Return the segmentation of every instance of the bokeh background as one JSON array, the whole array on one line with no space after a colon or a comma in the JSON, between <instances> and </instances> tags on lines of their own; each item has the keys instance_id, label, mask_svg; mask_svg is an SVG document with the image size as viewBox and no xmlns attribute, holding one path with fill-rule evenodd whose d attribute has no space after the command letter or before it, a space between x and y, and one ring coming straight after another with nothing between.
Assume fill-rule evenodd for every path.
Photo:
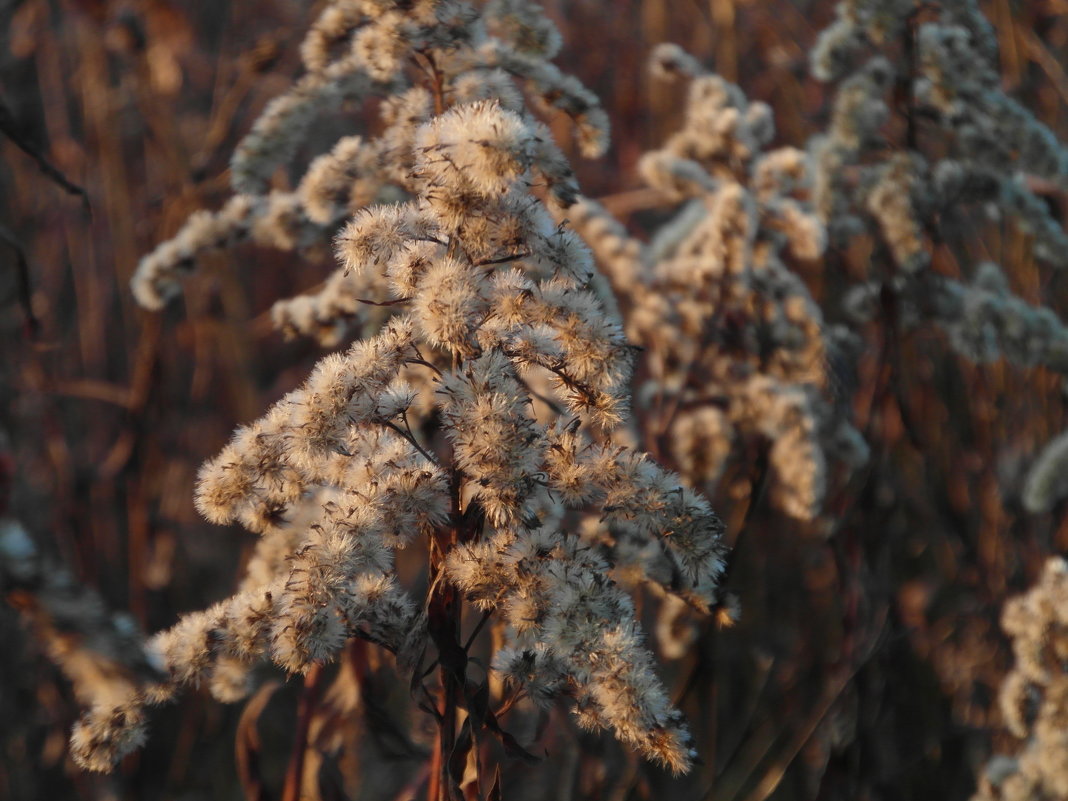
<instances>
[{"instance_id":1,"label":"bokeh background","mask_svg":"<svg viewBox=\"0 0 1068 801\"><path fill-rule=\"evenodd\" d=\"M192 508L196 469L243 423L299 383L323 351L311 341L284 342L266 315L272 302L314 286L333 269L330 259L243 247L206 258L179 301L159 315L137 309L127 287L139 257L176 231L191 210L218 207L228 195L227 158L267 102L299 74L298 44L318 4L289 1L7 0L0 7L0 512L20 519L40 547L151 633L230 593L253 535L207 525ZM873 463L830 501L834 536L806 529L727 481L715 502L738 549L730 587L743 603L739 625L722 631L705 622L689 656L666 664L663 673L692 724L703 765L678 782L601 740L565 730L540 741L551 754L542 766L505 765L505 788L556 799L967 799L990 749L1013 747L1000 731L995 692L1010 658L997 622L1002 601L1030 584L1045 556L1068 549L1064 514L1026 515L1017 501L1022 472L1039 447L1066 426L1064 388L1056 375L998 364L977 368L951 355L940 334L922 328L893 342L897 367L890 387L873 372L878 359L867 353L858 364L854 412L873 445ZM678 91L650 83L643 65L652 45L673 40L775 110L779 144L801 144L825 125L831 91L808 77L807 52L835 12L827 0L552 0L546 3L566 42L558 63L599 94L614 125L609 156L593 163L570 151L583 187L640 233L665 218L641 189L633 164L677 126L682 105ZM66 736L79 711L69 688L10 606L0 606L0 798L240 799L234 744L249 732L239 707L224 708L200 692L154 714L150 743L112 778L84 775L66 757ZM984 6L998 30L1005 87L1063 138L1068 138L1068 1L993 0ZM1020 295L1068 314L1065 279L1035 265L1019 237L986 238L975 246L1002 263ZM273 694L258 729L265 798L276 795L301 682L294 679ZM833 253L803 276L817 298L831 296L864 253ZM420 761L379 740L363 761L381 760L403 786ZM365 115L345 108L316 131L320 145L359 128ZM345 794L359 798L359 759L338 765ZM41 157L85 193L83 199L40 168ZM396 722L418 740L418 719ZM371 716L361 724L381 737L383 725ZM873 352L884 346L877 332L865 332ZM1058 210L1064 198L1050 190L1045 199ZM381 693L396 692L383 671Z\"/></svg>"}]
</instances>

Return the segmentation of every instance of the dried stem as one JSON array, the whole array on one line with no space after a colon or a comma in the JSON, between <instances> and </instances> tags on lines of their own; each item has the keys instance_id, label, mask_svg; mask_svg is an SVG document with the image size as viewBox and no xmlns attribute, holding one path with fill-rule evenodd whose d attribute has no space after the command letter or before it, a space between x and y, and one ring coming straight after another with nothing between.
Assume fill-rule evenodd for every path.
<instances>
[{"instance_id":1,"label":"dried stem","mask_svg":"<svg viewBox=\"0 0 1068 801\"><path fill-rule=\"evenodd\" d=\"M438 722L439 730L432 758L428 801L456 801L460 798L459 789L450 776L449 763L456 741L457 712L466 680L466 653L459 643L462 601L455 588L444 574L445 560L449 550L461 539L464 523L461 497L462 481L459 471L454 467L451 471L452 514L449 527L434 531L430 545L430 584L428 604L428 633L438 649L439 674L441 685L438 702L439 715Z\"/></svg>"},{"instance_id":2,"label":"dried stem","mask_svg":"<svg viewBox=\"0 0 1068 801\"><path fill-rule=\"evenodd\" d=\"M321 682L322 666L315 663L305 676L304 687L298 710L297 731L285 777L281 801L300 801L306 754L308 746L310 724L321 694Z\"/></svg>"}]
</instances>

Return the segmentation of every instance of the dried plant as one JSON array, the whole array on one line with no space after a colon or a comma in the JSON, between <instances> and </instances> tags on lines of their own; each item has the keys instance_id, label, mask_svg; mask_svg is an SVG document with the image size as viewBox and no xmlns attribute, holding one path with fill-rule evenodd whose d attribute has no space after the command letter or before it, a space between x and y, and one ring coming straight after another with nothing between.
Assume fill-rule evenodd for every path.
<instances>
[{"instance_id":1,"label":"dried plant","mask_svg":"<svg viewBox=\"0 0 1068 801\"><path fill-rule=\"evenodd\" d=\"M1068 373L1068 332L1040 286L1021 287L1015 258L1056 270L1066 265L1068 238L1050 195L1066 191L1068 148L1002 85L997 38L976 0L844 0L807 55L823 129L794 138L775 131L784 114L703 65L703 54L663 43L650 53L650 72L667 97L681 97L678 127L637 160L644 214L615 216L612 199L585 197L556 135L567 128L584 157L605 156L609 121L595 94L555 65L563 38L537 5L523 0L334 0L321 6L300 48L303 74L265 109L232 155L229 196L216 211L199 211L139 262L131 287L141 307L158 312L177 298L205 255L247 242L308 257L332 249L338 267L308 293L274 300L269 316L279 332L335 350L257 420L243 422L196 478L195 507L213 525L237 524L259 536L235 594L147 639L34 548L19 523L0 520L0 580L88 709L71 733L70 754L81 767L106 772L147 741L152 709L201 684L223 703L251 698L242 731L254 730L275 673L303 676L303 693L282 798L317 797L319 770L350 743L340 733L360 705L378 712L367 677L372 664L389 668L411 692L387 727L421 767L404 791L427 799L501 798L500 762L558 748L565 708L583 730L611 732L630 751L678 776L702 763L680 708L708 714L713 729L737 710L783 700L800 719L780 730L751 709L702 775L722 798L770 797L790 769L804 775L796 794L816 797L835 750L880 724L853 679L864 670L882 687L898 665L879 662L900 641L938 675L944 696L979 695L952 671L978 671L937 624L919 561L971 559L947 584L990 580L989 609L1028 558L1051 547L966 542L960 504L1030 515L1057 510L1068 493L1068 433L1039 445L1037 457L1005 456L993 438L979 454L1000 459L980 497L957 475L923 495L930 423L907 390L924 381L904 353L917 336L946 347L922 367ZM1016 662L1001 691L1001 712L1022 751L990 761L976 799L1068 797L1062 692L1068 566L1051 558L1036 587L1004 608ZM765 579L765 622L797 599L777 582L801 583L833 625L789 632L755 633L724 658L717 627L739 617L736 557L708 497L728 501L733 533L802 542L760 555L760 567L800 554L834 567L779 565ZM782 637L780 687L765 694L764 679L733 676L698 701L687 697L704 673L765 661L764 643ZM362 107L367 128L326 142L318 124ZM657 642L682 690L669 694L641 624L655 618ZM953 536L908 539L913 505ZM400 786L367 770L364 796L387 797ZM640 783L635 759L614 791L627 798ZM990 635L973 626L969 646L985 660ZM905 770L905 755L890 754L882 781ZM804 698L799 677L810 668L820 692ZM839 794L866 798L877 777ZM1010 551L994 581L991 550ZM737 3L712 3L717 24ZM553 792L548 780L516 798ZM263 789L242 769L249 798Z\"/></svg>"},{"instance_id":2,"label":"dried plant","mask_svg":"<svg viewBox=\"0 0 1068 801\"><path fill-rule=\"evenodd\" d=\"M974 799L978 801L1063 798L1068 795L1068 773L1065 769L1068 740L1065 723L1068 716L1068 672L1065 667L1068 650L1068 563L1057 556L1048 560L1036 585L1025 594L1008 602L1003 613L1002 626L1011 639L1016 664L1005 678L1000 695L1000 706L1007 727L1014 736L1025 742L1016 757L997 755L988 763Z\"/></svg>"},{"instance_id":3,"label":"dried plant","mask_svg":"<svg viewBox=\"0 0 1068 801\"><path fill-rule=\"evenodd\" d=\"M139 687L162 680L166 677L156 653L145 647L143 636L130 616L108 611L97 593L79 584L64 567L41 554L23 526L13 518L0 518L0 589L28 619L51 659L60 667L81 703L92 708L92 714L107 722L100 724L117 733L106 742L96 742L92 731L80 728L72 734L71 751L75 759L92 769L108 770L121 755L145 743L145 719L138 702Z\"/></svg>"},{"instance_id":4,"label":"dried plant","mask_svg":"<svg viewBox=\"0 0 1068 801\"><path fill-rule=\"evenodd\" d=\"M100 700L73 733L74 755L85 767L102 768L140 742L141 706L168 700L179 686L207 682L216 697L229 702L248 694L250 667L266 658L290 673L304 673L339 654L348 639L360 636L394 653L440 727L431 797L452 797L460 788L453 764L478 735L468 652L459 631L465 601L508 624L491 664L512 689L542 706L570 696L583 727L611 729L621 741L676 772L688 771L693 758L687 731L656 675L629 597L611 575L623 567L706 611L715 602L722 563L721 524L704 499L628 444L628 394L633 352L618 320L598 296L588 249L568 226L555 224L546 207L565 208L578 194L567 161L529 112L513 79L525 78L534 93L572 116L585 150L604 149L603 119L592 96L547 61L559 38L533 8L509 2L490 3L481 13L452 2L389 3L339 2L325 9L301 48L309 74L268 109L238 150L231 171L238 194L220 214L197 213L176 237L142 261L133 285L140 302L156 309L178 291L175 275L201 251L246 236L288 247L361 207L334 240L341 267L319 294L275 306L280 326L333 341L365 304L377 310L362 323L379 330L319 363L307 381L236 435L199 475L196 507L213 523L239 522L262 537L238 594L156 636L149 645L166 666L169 681L144 685L129 711ZM373 142L348 137L313 163L295 193L266 193L267 178L292 151L318 109L331 100L370 90L389 96L382 106L386 130ZM427 545L427 592L422 604L411 598L395 577L393 552L417 542ZM438 691L423 688L424 650L432 644L441 671Z\"/></svg>"},{"instance_id":5,"label":"dried plant","mask_svg":"<svg viewBox=\"0 0 1068 801\"><path fill-rule=\"evenodd\" d=\"M786 253L809 262L822 256L826 240L825 224L804 197L812 182L813 162L806 152L790 147L764 151L775 132L771 109L763 103L749 103L739 88L708 72L676 45L661 45L651 57L653 75L689 83L684 125L660 150L645 154L638 166L649 185L683 206L648 245L631 238L595 201L583 199L570 214L604 266L626 311L628 336L645 348L646 383L638 390L642 404L650 410L646 431L652 445L661 437L690 485L713 488L741 443L752 439L768 441L768 461L773 475L772 500L787 516L812 521L823 509L829 452L855 469L865 462L866 444L834 403L834 376L828 375L828 350L848 341L846 332L828 326L803 282L785 264Z\"/></svg>"}]
</instances>

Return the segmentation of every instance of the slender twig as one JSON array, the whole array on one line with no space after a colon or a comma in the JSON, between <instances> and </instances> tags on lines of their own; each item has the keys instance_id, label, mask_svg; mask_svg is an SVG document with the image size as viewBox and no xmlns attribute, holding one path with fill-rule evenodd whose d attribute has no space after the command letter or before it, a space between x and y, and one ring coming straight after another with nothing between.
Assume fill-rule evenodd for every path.
<instances>
[{"instance_id":1,"label":"slender twig","mask_svg":"<svg viewBox=\"0 0 1068 801\"><path fill-rule=\"evenodd\" d=\"M89 197L85 189L72 182L56 167L51 163L23 132L15 120L14 115L5 103L0 99L0 133L4 134L18 147L35 162L42 173L68 193L80 197L85 212L91 212Z\"/></svg>"},{"instance_id":2,"label":"slender twig","mask_svg":"<svg viewBox=\"0 0 1068 801\"><path fill-rule=\"evenodd\" d=\"M404 423L403 429L391 421L385 421L381 424L392 430L409 442L420 454L434 465L438 465L438 460L423 447L417 440L412 432L408 422L406 413L402 413L401 417Z\"/></svg>"},{"instance_id":3,"label":"slender twig","mask_svg":"<svg viewBox=\"0 0 1068 801\"><path fill-rule=\"evenodd\" d=\"M517 702L526 696L525 690L517 689L494 713L494 717L499 720L511 710Z\"/></svg>"},{"instance_id":4,"label":"slender twig","mask_svg":"<svg viewBox=\"0 0 1068 801\"><path fill-rule=\"evenodd\" d=\"M410 358L406 360L406 364L413 364L423 366L432 370L439 377L443 376L442 371L437 366L423 358L419 357L420 358Z\"/></svg>"},{"instance_id":5,"label":"slender twig","mask_svg":"<svg viewBox=\"0 0 1068 801\"><path fill-rule=\"evenodd\" d=\"M477 261L474 265L479 267L497 265L528 258L532 255L530 251L502 256L496 258Z\"/></svg>"},{"instance_id":6,"label":"slender twig","mask_svg":"<svg viewBox=\"0 0 1068 801\"><path fill-rule=\"evenodd\" d=\"M411 300L410 296L402 298L386 301L378 301L362 298L353 298L353 300L363 304L384 307L399 305L409 303Z\"/></svg>"},{"instance_id":7,"label":"slender twig","mask_svg":"<svg viewBox=\"0 0 1068 801\"><path fill-rule=\"evenodd\" d=\"M481 631L485 624L492 616L492 610L487 610L470 635L463 647L465 651L469 651L476 637ZM439 665L439 661L436 657L421 675L421 680L424 680L430 676Z\"/></svg>"},{"instance_id":8,"label":"slender twig","mask_svg":"<svg viewBox=\"0 0 1068 801\"><path fill-rule=\"evenodd\" d=\"M31 337L35 336L39 329L39 322L34 313L32 306L31 285L28 261L22 248L16 237L6 226L0 225L0 239L14 251L15 259L16 282L19 301L26 319L27 330Z\"/></svg>"},{"instance_id":9,"label":"slender twig","mask_svg":"<svg viewBox=\"0 0 1068 801\"><path fill-rule=\"evenodd\" d=\"M556 415L564 415L566 412L565 408L549 397L535 390L526 379L521 376L517 376L531 397L543 403L551 409Z\"/></svg>"},{"instance_id":10,"label":"slender twig","mask_svg":"<svg viewBox=\"0 0 1068 801\"><path fill-rule=\"evenodd\" d=\"M441 116L444 112L444 75L438 67L436 61L430 52L421 50L417 53L426 61L428 68L424 68L431 82L431 86L434 103L435 116Z\"/></svg>"},{"instance_id":11,"label":"slender twig","mask_svg":"<svg viewBox=\"0 0 1068 801\"><path fill-rule=\"evenodd\" d=\"M475 640L486 624L492 615L492 610L486 610L476 626L469 636L463 647L465 651L469 651Z\"/></svg>"}]
</instances>

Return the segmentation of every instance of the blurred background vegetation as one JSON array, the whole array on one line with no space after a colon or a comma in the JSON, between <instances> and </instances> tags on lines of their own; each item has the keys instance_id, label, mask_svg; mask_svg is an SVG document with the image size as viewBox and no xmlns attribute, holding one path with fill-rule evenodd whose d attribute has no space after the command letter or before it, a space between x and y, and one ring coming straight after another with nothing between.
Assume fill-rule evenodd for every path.
<instances>
[{"instance_id":1,"label":"blurred background vegetation","mask_svg":"<svg viewBox=\"0 0 1068 801\"><path fill-rule=\"evenodd\" d=\"M157 316L137 309L127 287L139 257L168 236L197 208L217 208L228 195L228 156L269 99L287 87L299 70L297 47L318 4L279 0L191 2L155 0L9 0L0 6L0 513L20 519L40 545L150 632L171 625L178 615L229 595L252 535L209 526L193 510L192 487L199 464L219 450L236 424L251 419L301 380L321 352L313 342L284 342L267 319L271 302L317 285L334 266L327 252L319 260L247 247L208 257L179 302ZM705 623L692 653L663 669L693 727L703 763L689 778L673 780L604 740L570 730L544 735L535 752L550 751L550 765L506 767L505 796L616 799L968 798L990 749L1002 745L994 696L1010 657L997 623L1002 601L1029 584L1046 555L1068 549L1068 526L1060 508L1045 517L1024 514L1017 498L1022 472L1039 446L1065 427L1064 386L1046 370L971 365L951 355L938 333L921 329L892 343L902 366L887 388L874 352L860 359L854 413L873 446L873 461L829 506L839 525L829 539L779 515L743 482L725 481L716 504L739 548L729 587L743 602L740 624L724 631ZM582 186L638 231L659 221L632 168L640 155L677 127L682 105L677 90L651 85L643 65L652 45L673 40L775 110L778 144L802 144L827 121L829 90L808 77L807 52L835 10L828 0L548 0L566 43L558 64L598 93L614 124L609 157L592 163L571 152ZM112 778L81 774L66 756L66 737L78 710L69 688L8 606L0 606L0 798L224 799L242 797L234 753L251 731L241 712L196 693L155 713L148 746ZM1068 1L993 0L984 7L998 31L1005 87L1064 138L1068 137ZM985 241L1021 296L1068 314L1065 279L1036 268L1020 236ZM294 679L271 697L254 751L268 799L284 763L300 682ZM865 254L833 252L803 276L817 298L826 297ZM387 746L370 707L364 724L378 734L371 759L385 760L401 788L421 764ZM347 109L316 132L324 143L361 127L361 109ZM340 764L338 787L359 798L358 766ZM42 169L42 158L86 194L84 198ZM397 689L375 676L365 688ZM1052 190L1044 198L1058 209L1065 199Z\"/></svg>"}]
</instances>

